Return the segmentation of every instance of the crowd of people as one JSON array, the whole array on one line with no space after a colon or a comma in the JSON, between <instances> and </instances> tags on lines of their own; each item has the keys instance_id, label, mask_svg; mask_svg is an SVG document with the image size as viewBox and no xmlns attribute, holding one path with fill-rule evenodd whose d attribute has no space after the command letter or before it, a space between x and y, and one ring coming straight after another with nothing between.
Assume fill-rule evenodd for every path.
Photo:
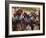
<instances>
[{"instance_id":1,"label":"crowd of people","mask_svg":"<svg viewBox=\"0 0 46 38\"><path fill-rule=\"evenodd\" d=\"M16 13L13 14L14 17L12 17L12 29L13 31L27 31L28 30L30 31L30 30L40 30L40 10L37 10L37 12L33 10L30 14L27 14L26 12L23 13L23 10L22 9L18 9L16 12ZM37 13L38 12L38 13Z\"/></svg>"}]
</instances>

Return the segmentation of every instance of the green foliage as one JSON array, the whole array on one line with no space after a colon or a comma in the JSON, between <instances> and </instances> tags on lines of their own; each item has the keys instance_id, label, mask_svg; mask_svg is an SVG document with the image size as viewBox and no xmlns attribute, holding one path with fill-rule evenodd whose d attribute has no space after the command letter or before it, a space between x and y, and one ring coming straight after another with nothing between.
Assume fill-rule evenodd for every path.
<instances>
[{"instance_id":1,"label":"green foliage","mask_svg":"<svg viewBox=\"0 0 46 38\"><path fill-rule=\"evenodd\" d=\"M31 10L34 10L35 12L36 8L24 7L25 8L21 8L27 11L31 12Z\"/></svg>"}]
</instances>

